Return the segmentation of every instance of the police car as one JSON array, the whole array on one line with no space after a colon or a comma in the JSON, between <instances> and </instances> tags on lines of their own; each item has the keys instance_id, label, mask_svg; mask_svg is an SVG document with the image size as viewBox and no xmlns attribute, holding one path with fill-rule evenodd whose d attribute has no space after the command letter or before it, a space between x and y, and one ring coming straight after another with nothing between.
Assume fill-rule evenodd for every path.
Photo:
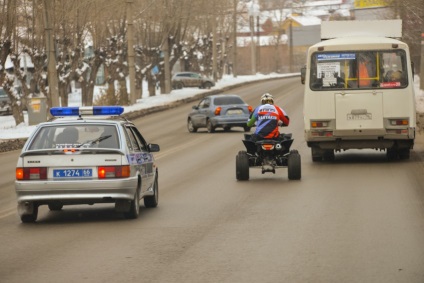
<instances>
[{"instance_id":1,"label":"police car","mask_svg":"<svg viewBox=\"0 0 424 283\"><path fill-rule=\"evenodd\" d=\"M140 200L144 199L144 206L149 208L158 206L158 169L152 153L160 150L159 145L147 143L133 123L120 116L125 109L120 106L96 106L92 107L59 107L51 108L50 113L56 118L51 121L39 124L28 139L22 150L17 163L15 186L18 204L18 212L22 222L35 222L37 218L39 205L47 205L51 211L59 211L66 205L105 203L114 203L116 211L122 213L127 219L136 219L139 214Z\"/></svg>"}]
</instances>

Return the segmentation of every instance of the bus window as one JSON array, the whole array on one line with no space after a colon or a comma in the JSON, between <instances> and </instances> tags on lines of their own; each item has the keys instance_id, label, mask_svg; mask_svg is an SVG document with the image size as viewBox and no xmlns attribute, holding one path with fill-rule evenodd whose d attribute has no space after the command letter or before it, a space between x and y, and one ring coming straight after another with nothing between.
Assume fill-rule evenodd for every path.
<instances>
[{"instance_id":1,"label":"bus window","mask_svg":"<svg viewBox=\"0 0 424 283\"><path fill-rule=\"evenodd\" d=\"M325 90L329 88L343 89L348 88L358 89L359 88L393 88L406 87L408 79L406 75L407 73L406 56L404 51L400 50L394 51L371 51L351 52L329 53L323 53L317 52L313 54L311 61L310 88L313 90Z\"/></svg>"},{"instance_id":2,"label":"bus window","mask_svg":"<svg viewBox=\"0 0 424 283\"><path fill-rule=\"evenodd\" d=\"M403 52L386 52L382 54L383 68L383 80L382 87L405 87L407 84L407 67L405 59L405 56Z\"/></svg>"}]
</instances>

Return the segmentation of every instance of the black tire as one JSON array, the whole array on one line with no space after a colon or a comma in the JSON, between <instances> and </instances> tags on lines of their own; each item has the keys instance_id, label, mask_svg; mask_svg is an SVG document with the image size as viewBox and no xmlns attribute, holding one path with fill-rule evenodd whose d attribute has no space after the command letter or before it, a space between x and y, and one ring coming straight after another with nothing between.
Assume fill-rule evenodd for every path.
<instances>
[{"instance_id":1,"label":"black tire","mask_svg":"<svg viewBox=\"0 0 424 283\"><path fill-rule=\"evenodd\" d=\"M244 132L250 132L251 127L245 126L244 127Z\"/></svg>"},{"instance_id":2,"label":"black tire","mask_svg":"<svg viewBox=\"0 0 424 283\"><path fill-rule=\"evenodd\" d=\"M409 159L410 157L410 149L408 148L404 149L401 149L398 151L399 159L406 160L404 159Z\"/></svg>"},{"instance_id":3,"label":"black tire","mask_svg":"<svg viewBox=\"0 0 424 283\"><path fill-rule=\"evenodd\" d=\"M314 147L311 147L311 151L312 161L315 162L321 162L323 160L323 156L322 155L318 153L319 149Z\"/></svg>"},{"instance_id":4,"label":"black tire","mask_svg":"<svg viewBox=\"0 0 424 283\"><path fill-rule=\"evenodd\" d=\"M210 120L208 119L206 123L207 130L209 133L213 133L215 132L215 128L212 124Z\"/></svg>"},{"instance_id":5,"label":"black tire","mask_svg":"<svg viewBox=\"0 0 424 283\"><path fill-rule=\"evenodd\" d=\"M207 82L203 84L203 88L208 89L210 89L212 86L213 85L209 82Z\"/></svg>"},{"instance_id":6,"label":"black tire","mask_svg":"<svg viewBox=\"0 0 424 283\"><path fill-rule=\"evenodd\" d=\"M134 219L138 218L140 209L139 196L138 190L137 189L133 199L134 200L131 200L130 210L129 211L124 213L124 217L127 219Z\"/></svg>"},{"instance_id":7,"label":"black tire","mask_svg":"<svg viewBox=\"0 0 424 283\"><path fill-rule=\"evenodd\" d=\"M398 155L398 154L397 150L393 149L387 149L386 154L388 161L392 161L397 159Z\"/></svg>"},{"instance_id":8,"label":"black tire","mask_svg":"<svg viewBox=\"0 0 424 283\"><path fill-rule=\"evenodd\" d=\"M36 222L38 215L38 205L34 204L33 205L33 209L31 214L25 214L20 216L22 224L23 223L32 223Z\"/></svg>"},{"instance_id":9,"label":"black tire","mask_svg":"<svg viewBox=\"0 0 424 283\"><path fill-rule=\"evenodd\" d=\"M328 161L334 161L335 159L335 155L334 150L325 150L324 154L323 155L323 160Z\"/></svg>"},{"instance_id":10,"label":"black tire","mask_svg":"<svg viewBox=\"0 0 424 283\"><path fill-rule=\"evenodd\" d=\"M227 132L231 130L231 127L227 126L226 126L222 128L224 129L223 130Z\"/></svg>"},{"instance_id":11,"label":"black tire","mask_svg":"<svg viewBox=\"0 0 424 283\"><path fill-rule=\"evenodd\" d=\"M197 132L198 128L196 128L193 124L191 119L189 118L187 122L187 128L190 133L194 133Z\"/></svg>"},{"instance_id":12,"label":"black tire","mask_svg":"<svg viewBox=\"0 0 424 283\"><path fill-rule=\"evenodd\" d=\"M249 180L249 158L246 151L240 151L236 157L236 179L242 181Z\"/></svg>"},{"instance_id":13,"label":"black tire","mask_svg":"<svg viewBox=\"0 0 424 283\"><path fill-rule=\"evenodd\" d=\"M176 84L175 82L175 87L176 89L180 89L184 88L184 84L181 82L177 82Z\"/></svg>"},{"instance_id":14,"label":"black tire","mask_svg":"<svg viewBox=\"0 0 424 283\"><path fill-rule=\"evenodd\" d=\"M291 180L300 180L301 178L301 159L300 155L297 150L291 150L288 156L288 179Z\"/></svg>"},{"instance_id":15,"label":"black tire","mask_svg":"<svg viewBox=\"0 0 424 283\"><path fill-rule=\"evenodd\" d=\"M154 180L153 189L154 195L152 196L148 196L144 198L144 204L146 208L152 208L157 207L159 198L158 178L158 175L156 172L155 182Z\"/></svg>"},{"instance_id":16,"label":"black tire","mask_svg":"<svg viewBox=\"0 0 424 283\"><path fill-rule=\"evenodd\" d=\"M58 211L62 210L63 206L63 204L59 203L51 203L47 205L49 206L48 207L50 211Z\"/></svg>"}]
</instances>

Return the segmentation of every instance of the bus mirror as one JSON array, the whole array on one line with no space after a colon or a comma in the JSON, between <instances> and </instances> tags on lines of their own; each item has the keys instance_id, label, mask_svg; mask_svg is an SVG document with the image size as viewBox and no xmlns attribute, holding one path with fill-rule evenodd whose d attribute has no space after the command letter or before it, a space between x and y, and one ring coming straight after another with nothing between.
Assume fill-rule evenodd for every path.
<instances>
[{"instance_id":1,"label":"bus mirror","mask_svg":"<svg viewBox=\"0 0 424 283\"><path fill-rule=\"evenodd\" d=\"M414 71L415 65L414 67L414 62L411 61L412 76L413 81L414 80L415 70Z\"/></svg>"},{"instance_id":2,"label":"bus mirror","mask_svg":"<svg viewBox=\"0 0 424 283\"><path fill-rule=\"evenodd\" d=\"M301 83L303 84L305 83L306 67L307 66L305 66L301 68L300 71L301 79Z\"/></svg>"}]
</instances>

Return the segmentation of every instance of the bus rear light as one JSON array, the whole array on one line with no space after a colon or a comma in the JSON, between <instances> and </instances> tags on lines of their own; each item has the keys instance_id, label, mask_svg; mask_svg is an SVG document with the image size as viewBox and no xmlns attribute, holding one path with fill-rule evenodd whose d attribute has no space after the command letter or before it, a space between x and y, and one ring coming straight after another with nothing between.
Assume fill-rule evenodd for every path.
<instances>
[{"instance_id":1,"label":"bus rear light","mask_svg":"<svg viewBox=\"0 0 424 283\"><path fill-rule=\"evenodd\" d=\"M328 121L312 121L311 123L311 127L314 128L319 128L328 127L328 123L329 125Z\"/></svg>"},{"instance_id":2,"label":"bus rear light","mask_svg":"<svg viewBox=\"0 0 424 283\"><path fill-rule=\"evenodd\" d=\"M398 126L407 125L409 124L409 120L407 119L392 119L391 121L390 119L390 124L394 126Z\"/></svg>"},{"instance_id":3,"label":"bus rear light","mask_svg":"<svg viewBox=\"0 0 424 283\"><path fill-rule=\"evenodd\" d=\"M26 168L16 168L16 180L46 180L47 178L47 168L45 167L28 167Z\"/></svg>"},{"instance_id":4,"label":"bus rear light","mask_svg":"<svg viewBox=\"0 0 424 283\"><path fill-rule=\"evenodd\" d=\"M130 176L130 168L129 164L124 166L102 166L98 167L98 177L99 179L112 178L126 178Z\"/></svg>"}]
</instances>

